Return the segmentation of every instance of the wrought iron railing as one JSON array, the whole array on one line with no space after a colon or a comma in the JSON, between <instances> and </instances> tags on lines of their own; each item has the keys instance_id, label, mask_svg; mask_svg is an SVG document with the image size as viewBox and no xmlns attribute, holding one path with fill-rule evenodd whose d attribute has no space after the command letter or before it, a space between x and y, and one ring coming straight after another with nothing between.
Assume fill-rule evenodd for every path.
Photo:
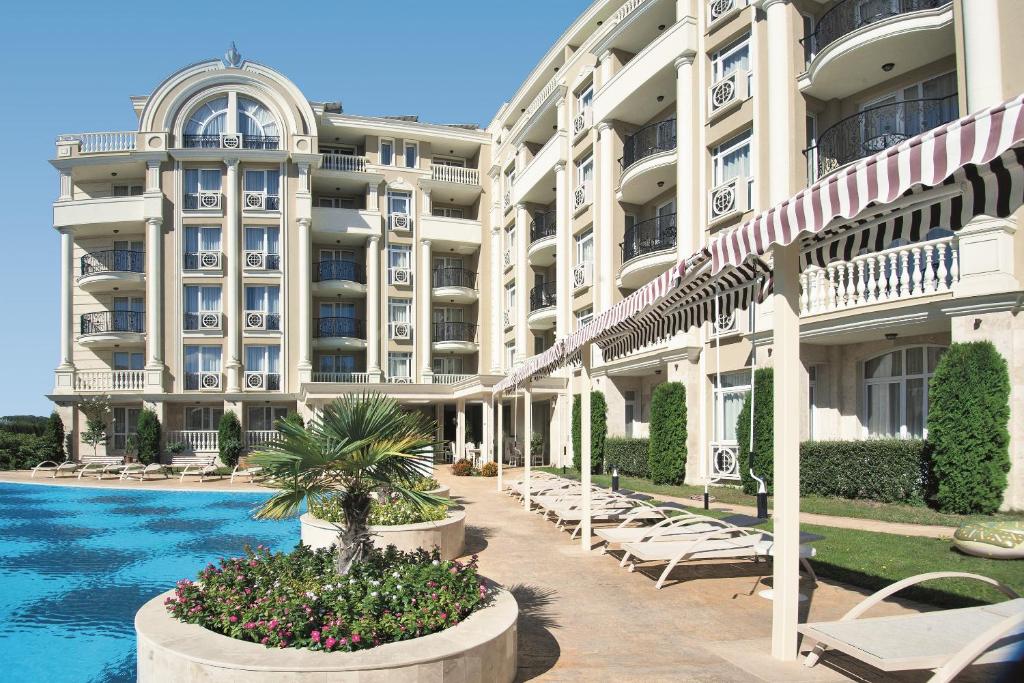
<instances>
[{"instance_id":1,"label":"wrought iron railing","mask_svg":"<svg viewBox=\"0 0 1024 683\"><path fill-rule=\"evenodd\" d=\"M447 322L436 322L432 324L433 340L435 342L455 341L472 342L476 340L477 325L474 323L449 321Z\"/></svg>"},{"instance_id":2,"label":"wrought iron railing","mask_svg":"<svg viewBox=\"0 0 1024 683\"><path fill-rule=\"evenodd\" d=\"M918 134L954 120L958 117L958 94L953 94L947 97L909 100L871 107L843 119L820 134L816 145L804 150L815 179L819 178L844 165L871 155L898 144Z\"/></svg>"},{"instance_id":3,"label":"wrought iron railing","mask_svg":"<svg viewBox=\"0 0 1024 683\"><path fill-rule=\"evenodd\" d=\"M143 251L114 249L87 253L80 258L80 265L81 277L107 272L116 272L139 273L144 272L144 266L145 256Z\"/></svg>"},{"instance_id":4,"label":"wrought iron railing","mask_svg":"<svg viewBox=\"0 0 1024 683\"><path fill-rule=\"evenodd\" d=\"M366 339L365 320L349 317L322 317L314 319L314 332L317 338L344 337Z\"/></svg>"},{"instance_id":5,"label":"wrought iron railing","mask_svg":"<svg viewBox=\"0 0 1024 683\"><path fill-rule=\"evenodd\" d=\"M325 260L314 263L313 276L313 282L336 281L349 281L363 284L367 283L365 266L356 262L344 260Z\"/></svg>"},{"instance_id":6,"label":"wrought iron railing","mask_svg":"<svg viewBox=\"0 0 1024 683\"><path fill-rule=\"evenodd\" d=\"M237 148L231 142L238 139L235 135L224 136L217 134L211 135L183 135L183 147L188 148ZM275 150L279 148L280 142L280 136L257 136L243 135L241 142L241 149Z\"/></svg>"},{"instance_id":7,"label":"wrought iron railing","mask_svg":"<svg viewBox=\"0 0 1024 683\"><path fill-rule=\"evenodd\" d=\"M545 308L556 306L556 282L549 282L533 287L530 292L530 312Z\"/></svg>"},{"instance_id":8,"label":"wrought iron railing","mask_svg":"<svg viewBox=\"0 0 1024 683\"><path fill-rule=\"evenodd\" d=\"M243 137L243 149L250 149L275 150L280 146L280 136L255 136L247 135Z\"/></svg>"},{"instance_id":9,"label":"wrought iron railing","mask_svg":"<svg viewBox=\"0 0 1024 683\"><path fill-rule=\"evenodd\" d=\"M677 243L676 220L676 214L664 214L635 224L624 232L624 240L621 245L623 263L642 255L669 249L674 249Z\"/></svg>"},{"instance_id":10,"label":"wrought iron railing","mask_svg":"<svg viewBox=\"0 0 1024 683\"><path fill-rule=\"evenodd\" d=\"M554 209L541 215L535 217L530 226L530 239L531 243L535 242L542 239L556 235L557 219L557 213Z\"/></svg>"},{"instance_id":11,"label":"wrought iron railing","mask_svg":"<svg viewBox=\"0 0 1024 683\"><path fill-rule=\"evenodd\" d=\"M458 287L472 289L476 289L477 279L477 272L462 268L454 267L440 267L434 269L432 275L432 285L434 288L447 287Z\"/></svg>"},{"instance_id":12,"label":"wrought iron railing","mask_svg":"<svg viewBox=\"0 0 1024 683\"><path fill-rule=\"evenodd\" d=\"M676 149L676 119L672 118L648 125L625 139L623 150L623 156L619 159L623 171L635 163L645 158L661 152L670 151Z\"/></svg>"},{"instance_id":13,"label":"wrought iron railing","mask_svg":"<svg viewBox=\"0 0 1024 683\"><path fill-rule=\"evenodd\" d=\"M816 54L833 42L867 25L895 16L912 12L933 9L949 4L953 0L842 0L820 17L813 32L800 41L809 46L811 54Z\"/></svg>"},{"instance_id":14,"label":"wrought iron railing","mask_svg":"<svg viewBox=\"0 0 1024 683\"><path fill-rule=\"evenodd\" d=\"M98 334L116 332L130 332L139 333L143 332L144 313L140 311L99 311L101 312L85 313L81 315L80 326L80 334L85 335Z\"/></svg>"}]
</instances>

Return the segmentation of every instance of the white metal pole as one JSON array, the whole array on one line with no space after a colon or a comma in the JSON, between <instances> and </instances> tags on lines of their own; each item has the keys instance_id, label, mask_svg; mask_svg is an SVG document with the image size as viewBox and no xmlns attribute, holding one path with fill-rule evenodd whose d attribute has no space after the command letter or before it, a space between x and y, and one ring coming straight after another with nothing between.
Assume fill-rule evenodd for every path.
<instances>
[{"instance_id":1,"label":"white metal pole","mask_svg":"<svg viewBox=\"0 0 1024 683\"><path fill-rule=\"evenodd\" d=\"M523 394L524 401L523 426L524 445L521 449L524 455L524 507L528 512L531 508L531 460L532 422L532 392L528 382L524 385Z\"/></svg>"},{"instance_id":2,"label":"white metal pole","mask_svg":"<svg viewBox=\"0 0 1024 683\"><path fill-rule=\"evenodd\" d=\"M584 552L589 552L591 545L591 514L592 510L591 489L591 464L592 460L591 449L592 438L591 429L591 379L590 375L591 361L591 345L588 341L582 348L581 399L581 474L580 472L582 501L581 547Z\"/></svg>"},{"instance_id":3,"label":"white metal pole","mask_svg":"<svg viewBox=\"0 0 1024 683\"><path fill-rule=\"evenodd\" d=\"M497 411L496 423L497 425L497 473L497 489L500 493L503 489L503 445L504 447L503 402L500 395L497 401L493 404Z\"/></svg>"}]
</instances>

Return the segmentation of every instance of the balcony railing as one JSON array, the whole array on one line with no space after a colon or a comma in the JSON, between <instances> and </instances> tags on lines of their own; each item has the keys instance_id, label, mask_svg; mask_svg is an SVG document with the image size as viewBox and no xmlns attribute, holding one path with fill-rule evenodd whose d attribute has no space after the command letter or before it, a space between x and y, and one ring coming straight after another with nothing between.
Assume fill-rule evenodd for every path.
<instances>
[{"instance_id":1,"label":"balcony railing","mask_svg":"<svg viewBox=\"0 0 1024 683\"><path fill-rule=\"evenodd\" d=\"M903 14L924 10L934 9L952 2L951 0L842 0L821 16L815 27L815 31L802 40L806 46L809 42L811 54L816 54L833 42L867 25Z\"/></svg>"},{"instance_id":2,"label":"balcony railing","mask_svg":"<svg viewBox=\"0 0 1024 683\"><path fill-rule=\"evenodd\" d=\"M264 190L257 190L255 191L247 190L243 192L243 209L249 211L276 211L280 210L280 195L269 194Z\"/></svg>"},{"instance_id":3,"label":"balcony railing","mask_svg":"<svg viewBox=\"0 0 1024 683\"><path fill-rule=\"evenodd\" d=\"M432 278L433 288L452 287L456 287L472 289L476 289L477 279L477 272L461 268L453 267L441 267L433 269Z\"/></svg>"},{"instance_id":4,"label":"balcony railing","mask_svg":"<svg viewBox=\"0 0 1024 683\"><path fill-rule=\"evenodd\" d=\"M369 382L369 374L365 372L312 372L312 382L337 383L348 383L365 384Z\"/></svg>"},{"instance_id":5,"label":"balcony railing","mask_svg":"<svg viewBox=\"0 0 1024 683\"><path fill-rule=\"evenodd\" d=\"M331 153L326 153L322 155L323 157L323 168L328 170L360 172L365 172L367 165L367 158L363 156Z\"/></svg>"},{"instance_id":6,"label":"balcony railing","mask_svg":"<svg viewBox=\"0 0 1024 683\"><path fill-rule=\"evenodd\" d=\"M533 287L530 292L530 312L555 306L557 301L556 294L556 283L550 282Z\"/></svg>"},{"instance_id":7,"label":"balcony railing","mask_svg":"<svg viewBox=\"0 0 1024 683\"><path fill-rule=\"evenodd\" d=\"M448 341L461 342L474 342L476 338L477 325L473 323L449 321L447 322L436 322L432 324L433 338L433 342L444 342Z\"/></svg>"},{"instance_id":8,"label":"balcony railing","mask_svg":"<svg viewBox=\"0 0 1024 683\"><path fill-rule=\"evenodd\" d=\"M246 430L244 437L244 443L247 448L252 448L273 442L281 438L280 432L273 430Z\"/></svg>"},{"instance_id":9,"label":"balcony railing","mask_svg":"<svg viewBox=\"0 0 1024 683\"><path fill-rule=\"evenodd\" d=\"M280 142L280 136L258 136L235 134L216 134L212 135L183 135L183 144L184 148L213 148L267 150L275 150L279 148Z\"/></svg>"},{"instance_id":10,"label":"balcony railing","mask_svg":"<svg viewBox=\"0 0 1024 683\"><path fill-rule=\"evenodd\" d=\"M187 311L183 313L183 331L195 331L199 330L210 331L217 331L222 329L222 313L218 311L205 311L189 312Z\"/></svg>"},{"instance_id":11,"label":"balcony railing","mask_svg":"<svg viewBox=\"0 0 1024 683\"><path fill-rule=\"evenodd\" d=\"M243 385L246 390L263 391L276 391L280 390L281 384L281 374L263 371L245 371L243 378Z\"/></svg>"},{"instance_id":12,"label":"balcony railing","mask_svg":"<svg viewBox=\"0 0 1024 683\"><path fill-rule=\"evenodd\" d=\"M933 240L894 247L878 252L857 256L850 260L830 263L825 268L810 266L801 274L801 314L810 315L884 302L899 301L949 291L959 280L960 269L957 237L945 236Z\"/></svg>"},{"instance_id":13,"label":"balcony railing","mask_svg":"<svg viewBox=\"0 0 1024 683\"><path fill-rule=\"evenodd\" d=\"M453 385L473 378L475 376L471 374L443 373L434 373L430 381L434 384Z\"/></svg>"},{"instance_id":14,"label":"balcony railing","mask_svg":"<svg viewBox=\"0 0 1024 683\"><path fill-rule=\"evenodd\" d=\"M75 391L141 391L144 387L144 370L109 370L107 371L75 371Z\"/></svg>"},{"instance_id":15,"label":"balcony railing","mask_svg":"<svg viewBox=\"0 0 1024 683\"><path fill-rule=\"evenodd\" d=\"M81 278L100 273L109 272L140 273L144 272L145 253L140 251L113 249L87 253L80 258L80 266Z\"/></svg>"},{"instance_id":16,"label":"balcony railing","mask_svg":"<svg viewBox=\"0 0 1024 683\"><path fill-rule=\"evenodd\" d=\"M908 100L871 107L843 119L820 134L816 146L804 150L814 178L819 178L847 164L894 146L920 133L949 122L958 117L958 94L940 98Z\"/></svg>"},{"instance_id":17,"label":"balcony railing","mask_svg":"<svg viewBox=\"0 0 1024 683\"><path fill-rule=\"evenodd\" d=\"M183 270L199 270L220 271L221 267L221 252L212 250L204 250L195 252L183 252Z\"/></svg>"},{"instance_id":18,"label":"balcony railing","mask_svg":"<svg viewBox=\"0 0 1024 683\"><path fill-rule=\"evenodd\" d=\"M107 132L94 132L60 135L57 142L79 141L79 153L101 153L131 151L135 150L137 135L135 131L111 131Z\"/></svg>"},{"instance_id":19,"label":"balcony railing","mask_svg":"<svg viewBox=\"0 0 1024 683\"><path fill-rule=\"evenodd\" d=\"M281 313L271 312L263 310L244 310L243 317L244 326L247 331L281 331Z\"/></svg>"},{"instance_id":20,"label":"balcony railing","mask_svg":"<svg viewBox=\"0 0 1024 683\"><path fill-rule=\"evenodd\" d=\"M623 171L640 160L658 153L674 150L676 146L676 119L673 118L645 126L632 135L626 138L624 142L623 155L619 160Z\"/></svg>"},{"instance_id":21,"label":"balcony railing","mask_svg":"<svg viewBox=\"0 0 1024 683\"><path fill-rule=\"evenodd\" d=\"M276 271L280 269L280 256L279 254L256 250L248 250L243 253L243 267L250 270L259 270Z\"/></svg>"},{"instance_id":22,"label":"balcony railing","mask_svg":"<svg viewBox=\"0 0 1024 683\"><path fill-rule=\"evenodd\" d=\"M138 311L99 311L101 312L85 313L81 315L80 326L80 334L85 335L120 332L143 333L144 312Z\"/></svg>"},{"instance_id":23,"label":"balcony railing","mask_svg":"<svg viewBox=\"0 0 1024 683\"><path fill-rule=\"evenodd\" d=\"M175 431L167 431L164 444L181 443L185 445L187 450L194 453L201 452L214 452L218 451L218 430L179 430Z\"/></svg>"},{"instance_id":24,"label":"balcony railing","mask_svg":"<svg viewBox=\"0 0 1024 683\"><path fill-rule=\"evenodd\" d=\"M622 262L625 263L634 258L656 252L675 248L677 239L676 224L676 214L665 214L637 223L625 231L624 240L621 245L622 251Z\"/></svg>"},{"instance_id":25,"label":"balcony railing","mask_svg":"<svg viewBox=\"0 0 1024 683\"><path fill-rule=\"evenodd\" d=\"M319 338L345 337L361 339L366 339L365 320L351 317L322 317L314 319L314 334Z\"/></svg>"},{"instance_id":26,"label":"balcony railing","mask_svg":"<svg viewBox=\"0 0 1024 683\"><path fill-rule=\"evenodd\" d=\"M573 202L574 211L578 211L591 203L592 199L591 188L591 180L586 180L575 188L573 198Z\"/></svg>"},{"instance_id":27,"label":"balcony railing","mask_svg":"<svg viewBox=\"0 0 1024 683\"><path fill-rule=\"evenodd\" d=\"M555 236L557 225L557 213L554 209L544 214L535 217L530 226L530 238L531 244L539 240L549 237Z\"/></svg>"},{"instance_id":28,"label":"balcony railing","mask_svg":"<svg viewBox=\"0 0 1024 683\"><path fill-rule=\"evenodd\" d=\"M349 281L363 284L367 283L365 266L356 262L344 260L325 260L314 263L313 274L313 282L338 281Z\"/></svg>"},{"instance_id":29,"label":"balcony railing","mask_svg":"<svg viewBox=\"0 0 1024 683\"><path fill-rule=\"evenodd\" d=\"M471 185L479 185L479 169L445 165L431 165L431 180Z\"/></svg>"}]
</instances>

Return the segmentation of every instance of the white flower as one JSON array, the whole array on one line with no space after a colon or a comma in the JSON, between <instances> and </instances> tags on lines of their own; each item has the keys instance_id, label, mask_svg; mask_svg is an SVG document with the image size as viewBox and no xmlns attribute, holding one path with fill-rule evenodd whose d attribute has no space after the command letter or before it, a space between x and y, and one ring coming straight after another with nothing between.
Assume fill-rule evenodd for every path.
<instances>
[{"instance_id":1,"label":"white flower","mask_svg":"<svg viewBox=\"0 0 1024 683\"><path fill-rule=\"evenodd\" d=\"M380 585L380 581L374 580L372 582L371 580L371 585L375 586L375 587Z\"/></svg>"},{"instance_id":2,"label":"white flower","mask_svg":"<svg viewBox=\"0 0 1024 683\"><path fill-rule=\"evenodd\" d=\"M371 597L377 597L378 595L379 594L375 591L373 592L371 592Z\"/></svg>"},{"instance_id":3,"label":"white flower","mask_svg":"<svg viewBox=\"0 0 1024 683\"><path fill-rule=\"evenodd\" d=\"M395 578L399 578L400 576L399 572L396 571L391 575Z\"/></svg>"},{"instance_id":4,"label":"white flower","mask_svg":"<svg viewBox=\"0 0 1024 683\"><path fill-rule=\"evenodd\" d=\"M437 566L440 564L438 560L433 560L432 563L432 565Z\"/></svg>"},{"instance_id":5,"label":"white flower","mask_svg":"<svg viewBox=\"0 0 1024 683\"><path fill-rule=\"evenodd\" d=\"M312 591L308 591L304 594L308 597L313 600L317 600L317 596Z\"/></svg>"},{"instance_id":6,"label":"white flower","mask_svg":"<svg viewBox=\"0 0 1024 683\"><path fill-rule=\"evenodd\" d=\"M356 582L356 580L354 579L349 579L349 583L351 584L355 584Z\"/></svg>"},{"instance_id":7,"label":"white flower","mask_svg":"<svg viewBox=\"0 0 1024 683\"><path fill-rule=\"evenodd\" d=\"M396 589L399 591L401 591L403 589L402 585L397 585Z\"/></svg>"}]
</instances>

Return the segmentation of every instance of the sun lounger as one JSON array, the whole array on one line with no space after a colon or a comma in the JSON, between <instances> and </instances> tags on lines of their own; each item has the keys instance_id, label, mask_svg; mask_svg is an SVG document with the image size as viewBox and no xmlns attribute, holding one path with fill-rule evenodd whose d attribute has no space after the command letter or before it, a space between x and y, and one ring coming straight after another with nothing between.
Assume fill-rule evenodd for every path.
<instances>
[{"instance_id":1,"label":"sun lounger","mask_svg":"<svg viewBox=\"0 0 1024 683\"><path fill-rule=\"evenodd\" d=\"M957 572L937 572L918 575L902 580L869 596L837 621L810 623L798 626L798 630L817 645L805 660L806 666L814 666L827 648L837 650L885 672L911 670L934 670L930 683L945 683L954 679L963 669L972 664L990 664L1013 661L1024 646L1024 600L1011 588L993 579L979 575ZM866 611L886 598L910 586L940 578L972 579L988 583L1011 599L991 605L883 617L861 618Z\"/></svg>"},{"instance_id":2,"label":"sun lounger","mask_svg":"<svg viewBox=\"0 0 1024 683\"><path fill-rule=\"evenodd\" d=\"M240 477L249 476L249 483L253 483L256 477L262 473L263 468L258 466L244 468L240 465L236 465L231 473L230 483L234 483L235 478L236 476Z\"/></svg>"},{"instance_id":3,"label":"sun lounger","mask_svg":"<svg viewBox=\"0 0 1024 683\"><path fill-rule=\"evenodd\" d=\"M199 482L203 482L207 477L217 474L217 466L211 462L207 464L189 464L185 466L180 475L179 482L183 482L186 476L199 476Z\"/></svg>"},{"instance_id":4,"label":"sun lounger","mask_svg":"<svg viewBox=\"0 0 1024 683\"><path fill-rule=\"evenodd\" d=\"M77 475L80 480L84 476L96 476L97 480L102 480L106 475L110 474L120 476L121 472L127 467L122 463L114 463L98 461L89 462L77 470Z\"/></svg>"},{"instance_id":5,"label":"sun lounger","mask_svg":"<svg viewBox=\"0 0 1024 683\"><path fill-rule=\"evenodd\" d=\"M81 466L81 464L66 460L60 463L52 460L48 460L40 463L32 469L31 478L34 478L37 472L50 472L51 478L55 478L60 474L64 472L74 474Z\"/></svg>"},{"instance_id":6,"label":"sun lounger","mask_svg":"<svg viewBox=\"0 0 1024 683\"><path fill-rule=\"evenodd\" d=\"M134 463L126 466L121 472L120 480L133 479L137 478L140 482L146 480L150 474L154 473L161 474L166 478L169 476L164 465L157 463L152 463L144 465L140 463Z\"/></svg>"},{"instance_id":7,"label":"sun lounger","mask_svg":"<svg viewBox=\"0 0 1024 683\"><path fill-rule=\"evenodd\" d=\"M723 529L734 526L722 520L684 512L675 516L663 518L653 525L639 526L629 526L637 521L636 517L628 517L616 527L595 529L595 534L603 541L602 552L606 552L614 545L621 546L628 543L638 543L650 541L659 541L663 542L684 540L719 529ZM621 564L625 564L628 553L625 553ZM663 510L667 513L671 509L661 508L655 510Z\"/></svg>"}]
</instances>

